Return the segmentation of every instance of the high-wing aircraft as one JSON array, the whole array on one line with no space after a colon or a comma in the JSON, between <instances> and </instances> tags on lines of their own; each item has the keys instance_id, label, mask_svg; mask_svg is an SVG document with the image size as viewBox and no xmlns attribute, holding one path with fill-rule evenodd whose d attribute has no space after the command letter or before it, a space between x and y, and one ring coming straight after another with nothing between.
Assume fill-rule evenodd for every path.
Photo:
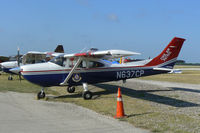
<instances>
[{"instance_id":1,"label":"high-wing aircraft","mask_svg":"<svg viewBox=\"0 0 200 133\"><path fill-rule=\"evenodd\" d=\"M85 53L69 54L64 54L57 57L46 63L27 65L21 66L20 69L21 74L23 75L25 79L35 84L37 84L43 87L41 91L37 95L39 99L45 97L44 87L57 86L68 86L67 91L72 94L75 90L75 86L82 85L84 90L83 93L83 99L92 99L92 93L88 89L88 84L94 84L103 82L116 81L121 80L125 81L126 79L135 78L152 75L166 73L170 72L173 68L175 64L180 51L185 40L181 38L175 37L159 55L153 59L149 59L141 61L125 63L121 64L115 64L105 61L105 59L119 58L122 57L133 55L138 53L120 50L93 51L89 51ZM16 68L13 72L17 72Z\"/></svg>"},{"instance_id":2,"label":"high-wing aircraft","mask_svg":"<svg viewBox=\"0 0 200 133\"><path fill-rule=\"evenodd\" d=\"M48 61L54 57L55 57L65 52L64 51L64 50L62 45L58 45L55 50L54 52L44 52L30 51L25 54L21 56L19 54L19 50L18 48L18 53L16 57L18 59L15 61L5 61L7 62L0 63L0 68L1 66L2 71L10 74L8 78L8 80L12 80L13 78L12 79L12 74L17 74L19 73L14 73L10 71L10 69L18 67L22 65L28 64L32 64L44 62Z\"/></svg>"}]
</instances>

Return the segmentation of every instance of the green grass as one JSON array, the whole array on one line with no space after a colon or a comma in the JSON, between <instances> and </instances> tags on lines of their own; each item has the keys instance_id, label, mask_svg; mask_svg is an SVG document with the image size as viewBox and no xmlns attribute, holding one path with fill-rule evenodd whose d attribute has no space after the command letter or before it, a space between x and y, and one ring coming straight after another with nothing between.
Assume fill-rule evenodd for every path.
<instances>
[{"instance_id":1,"label":"green grass","mask_svg":"<svg viewBox=\"0 0 200 133\"><path fill-rule=\"evenodd\" d=\"M0 90L1 92L12 91L16 92L31 93L38 93L41 89L41 87L37 85L31 83L23 79L22 79L20 83L19 77L15 75L14 74L13 79L12 81L8 80L8 76L10 75L6 74L4 74L4 73L0 75ZM51 90L48 90L47 93L57 94L57 93Z\"/></svg>"},{"instance_id":2,"label":"green grass","mask_svg":"<svg viewBox=\"0 0 200 133\"><path fill-rule=\"evenodd\" d=\"M186 68L200 68L200 66L196 65L198 66L192 65L175 65L174 69L175 67L175 69Z\"/></svg>"},{"instance_id":3,"label":"green grass","mask_svg":"<svg viewBox=\"0 0 200 133\"><path fill-rule=\"evenodd\" d=\"M164 81L173 82L185 83L196 84L200 84L200 71L193 71L187 70L185 71L186 70L182 71L182 74L164 74L149 76L145 77L141 77L140 79L149 80Z\"/></svg>"}]
</instances>

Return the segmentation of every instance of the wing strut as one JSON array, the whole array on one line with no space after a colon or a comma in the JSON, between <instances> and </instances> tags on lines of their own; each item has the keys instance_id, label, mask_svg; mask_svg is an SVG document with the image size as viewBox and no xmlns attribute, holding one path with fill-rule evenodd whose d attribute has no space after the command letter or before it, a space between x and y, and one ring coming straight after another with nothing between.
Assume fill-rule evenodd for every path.
<instances>
[{"instance_id":1,"label":"wing strut","mask_svg":"<svg viewBox=\"0 0 200 133\"><path fill-rule=\"evenodd\" d=\"M62 85L67 85L68 80L70 79L75 70L81 62L82 60L80 57L74 66L69 73L65 80L61 83L59 84Z\"/></svg>"}]
</instances>

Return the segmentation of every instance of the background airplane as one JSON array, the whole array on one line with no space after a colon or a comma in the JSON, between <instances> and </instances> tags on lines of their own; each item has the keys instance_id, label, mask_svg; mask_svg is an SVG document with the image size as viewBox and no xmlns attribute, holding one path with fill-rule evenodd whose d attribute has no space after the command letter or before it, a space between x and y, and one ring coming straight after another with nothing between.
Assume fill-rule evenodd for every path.
<instances>
[{"instance_id":1,"label":"background airplane","mask_svg":"<svg viewBox=\"0 0 200 133\"><path fill-rule=\"evenodd\" d=\"M3 72L8 73L10 74L8 78L8 80L12 80L13 79L12 76L13 74L17 74L19 73L14 73L10 71L10 69L18 67L22 65L28 64L32 64L45 62L48 61L54 57L64 53L64 49L62 45L58 45L55 50L54 52L44 52L30 51L23 55L20 55L19 52L19 47L18 50L16 57L16 60L14 61L8 61L1 63L0 62L0 66Z\"/></svg>"},{"instance_id":2,"label":"background airplane","mask_svg":"<svg viewBox=\"0 0 200 133\"><path fill-rule=\"evenodd\" d=\"M29 65L25 65L20 67L20 71L24 78L32 83L37 84L43 87L41 91L37 95L39 99L45 97L44 87L57 86L64 86L62 85L68 86L67 91L72 94L75 90L74 86L83 85L84 92L83 93L83 99L92 99L92 93L88 89L88 84L94 84L104 82L123 80L124 81L131 78L138 78L144 76L166 73L172 71L175 64L180 51L185 40L185 39L175 37L159 55L153 59L149 59L141 61L127 63L121 64L117 64L109 63L103 59L107 59L118 58L138 54L133 52L120 50L93 51L89 51L85 53L69 54L64 54L57 57L46 63L42 63ZM14 69L13 72L20 72Z\"/></svg>"}]
</instances>

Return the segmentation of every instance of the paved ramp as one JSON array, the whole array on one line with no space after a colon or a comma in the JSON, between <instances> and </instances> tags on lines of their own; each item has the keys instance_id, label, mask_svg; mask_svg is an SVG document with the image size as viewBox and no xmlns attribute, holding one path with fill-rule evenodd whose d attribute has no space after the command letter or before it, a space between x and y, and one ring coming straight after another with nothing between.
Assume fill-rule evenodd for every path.
<instances>
[{"instance_id":1,"label":"paved ramp","mask_svg":"<svg viewBox=\"0 0 200 133\"><path fill-rule=\"evenodd\" d=\"M50 102L44 101L34 100L34 95L30 94L10 92L0 93L0 133L59 133L69 132L74 133L131 133L147 133L148 131L141 129L136 128L129 124L124 122L121 122L112 118L100 115L90 110L77 106L73 104L67 103Z\"/></svg>"}]
</instances>

